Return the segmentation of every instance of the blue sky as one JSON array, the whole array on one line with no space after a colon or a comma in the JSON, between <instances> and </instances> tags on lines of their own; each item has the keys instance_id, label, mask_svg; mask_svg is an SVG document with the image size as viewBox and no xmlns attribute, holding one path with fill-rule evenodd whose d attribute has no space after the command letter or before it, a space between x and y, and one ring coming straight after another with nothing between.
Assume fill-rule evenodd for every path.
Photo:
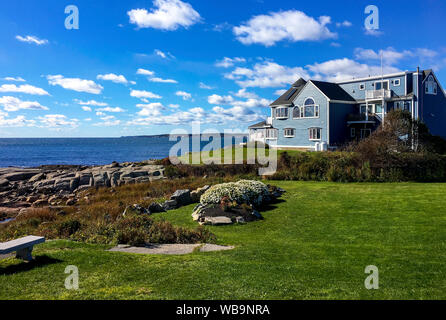
<instances>
[{"instance_id":1,"label":"blue sky","mask_svg":"<svg viewBox=\"0 0 446 320\"><path fill-rule=\"evenodd\" d=\"M417 68L434 68L441 83L446 83L446 46L444 38L446 3L440 0L410 1L318 1L202 0L92 1L29 0L25 1L0 1L0 137L101 137L168 133L179 127L190 131L191 121L200 121L202 130L246 129L248 125L265 118L269 114L268 104L293 82L300 77L331 81L380 73L380 51L383 55L385 73ZM364 29L365 7L374 3L379 9L379 30L372 33ZM65 29L66 5L76 5L79 10L79 30Z\"/></svg>"}]
</instances>

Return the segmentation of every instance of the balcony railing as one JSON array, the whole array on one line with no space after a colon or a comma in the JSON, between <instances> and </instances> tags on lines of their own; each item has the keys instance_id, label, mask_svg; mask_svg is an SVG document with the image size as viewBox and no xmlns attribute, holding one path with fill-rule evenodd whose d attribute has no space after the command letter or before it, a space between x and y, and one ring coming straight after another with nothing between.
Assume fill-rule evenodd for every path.
<instances>
[{"instance_id":1,"label":"balcony railing","mask_svg":"<svg viewBox=\"0 0 446 320\"><path fill-rule=\"evenodd\" d=\"M347 119L348 122L363 122L367 121L374 122L377 120L378 120L376 115L371 113L367 114L367 115L363 113L359 114L348 114Z\"/></svg>"},{"instance_id":2,"label":"balcony railing","mask_svg":"<svg viewBox=\"0 0 446 320\"><path fill-rule=\"evenodd\" d=\"M366 99L386 99L390 99L392 94L391 95L391 90L388 90L383 89L379 90L367 90L366 93Z\"/></svg>"}]
</instances>

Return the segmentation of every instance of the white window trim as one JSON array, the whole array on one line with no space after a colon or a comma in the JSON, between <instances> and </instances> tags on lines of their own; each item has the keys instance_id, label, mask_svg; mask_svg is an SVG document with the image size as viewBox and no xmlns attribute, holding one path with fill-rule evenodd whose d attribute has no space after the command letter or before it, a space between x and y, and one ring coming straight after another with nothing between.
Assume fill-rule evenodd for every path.
<instances>
[{"instance_id":1,"label":"white window trim","mask_svg":"<svg viewBox=\"0 0 446 320\"><path fill-rule=\"evenodd\" d=\"M269 128L265 130L270 131L268 130L273 131L276 133L275 136L276 137L270 137L272 136L268 137L266 132L265 134L265 139L272 140L277 140L278 138L278 129L273 128Z\"/></svg>"},{"instance_id":2,"label":"white window trim","mask_svg":"<svg viewBox=\"0 0 446 320\"><path fill-rule=\"evenodd\" d=\"M294 117L292 118L297 120L304 119L315 119L320 118L320 105L315 103L316 104L308 105L309 106L313 106L314 108L314 112L316 115L316 108L317 110L317 116L307 117L305 117L305 106L306 108L305 102L310 99L312 99L314 103L315 101L316 100L312 97L307 97L304 101L304 102L302 106L299 106L300 113L300 117L298 118L294 118Z\"/></svg>"},{"instance_id":3,"label":"white window trim","mask_svg":"<svg viewBox=\"0 0 446 320\"><path fill-rule=\"evenodd\" d=\"M286 128L282 129L284 130L284 137L287 138L291 138L295 137L295 129L293 128ZM291 135L287 135L286 132L288 130L292 130L293 134Z\"/></svg>"},{"instance_id":4,"label":"white window trim","mask_svg":"<svg viewBox=\"0 0 446 320\"><path fill-rule=\"evenodd\" d=\"M300 106L296 106L293 108L292 119L299 119L303 118L300 116L302 115L301 111L301 107ZM294 110L297 109L298 109L299 115L299 117L294 117Z\"/></svg>"},{"instance_id":5,"label":"white window trim","mask_svg":"<svg viewBox=\"0 0 446 320\"><path fill-rule=\"evenodd\" d=\"M364 83L360 83L359 85L359 89L360 91L364 91L366 88L366 84ZM361 87L362 85L362 89Z\"/></svg>"},{"instance_id":6,"label":"white window trim","mask_svg":"<svg viewBox=\"0 0 446 320\"><path fill-rule=\"evenodd\" d=\"M274 114L275 112L275 119L289 119L289 107L285 106L280 106L282 107L276 107ZM286 109L287 111L287 116L277 116L277 111L280 109Z\"/></svg>"},{"instance_id":7,"label":"white window trim","mask_svg":"<svg viewBox=\"0 0 446 320\"><path fill-rule=\"evenodd\" d=\"M322 128L316 127L312 127L308 129L309 136L309 140L312 141L321 141L322 139ZM320 137L319 139L315 138L311 138L310 135L311 130L314 130L315 129L320 131ZM316 135L317 137L317 134Z\"/></svg>"},{"instance_id":8,"label":"white window trim","mask_svg":"<svg viewBox=\"0 0 446 320\"><path fill-rule=\"evenodd\" d=\"M401 84L401 79L394 79L393 82L393 86L396 87L400 86ZM395 83L398 82L398 84Z\"/></svg>"},{"instance_id":9,"label":"white window trim","mask_svg":"<svg viewBox=\"0 0 446 320\"><path fill-rule=\"evenodd\" d=\"M381 90L384 88L378 89L376 89L376 83L382 83L387 82L387 89L383 89L386 90L390 90L390 81L388 80L377 80L379 81L375 81L374 84L374 90Z\"/></svg>"}]
</instances>

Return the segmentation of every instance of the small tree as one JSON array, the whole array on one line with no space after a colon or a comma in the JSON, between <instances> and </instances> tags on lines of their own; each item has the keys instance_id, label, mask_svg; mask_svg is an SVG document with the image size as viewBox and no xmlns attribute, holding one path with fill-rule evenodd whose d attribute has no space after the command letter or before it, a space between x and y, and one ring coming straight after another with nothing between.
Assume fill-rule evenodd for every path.
<instances>
[{"instance_id":1,"label":"small tree","mask_svg":"<svg viewBox=\"0 0 446 320\"><path fill-rule=\"evenodd\" d=\"M384 161L388 162L392 155L396 153L419 152L445 153L446 149L446 141L440 137L432 136L429 131L426 125L418 120L413 119L411 113L407 111L394 110L388 113L380 127L367 138L353 143L347 147L348 150L358 152L365 161L372 160L376 163Z\"/></svg>"}]
</instances>

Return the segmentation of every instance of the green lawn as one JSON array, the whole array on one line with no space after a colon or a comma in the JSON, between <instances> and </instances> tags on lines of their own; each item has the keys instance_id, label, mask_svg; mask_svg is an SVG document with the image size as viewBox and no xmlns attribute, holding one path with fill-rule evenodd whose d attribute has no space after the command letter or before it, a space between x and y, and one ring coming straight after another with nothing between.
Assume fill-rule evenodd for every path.
<instances>
[{"instance_id":1,"label":"green lawn","mask_svg":"<svg viewBox=\"0 0 446 320\"><path fill-rule=\"evenodd\" d=\"M283 197L283 201L263 212L265 220L247 224L209 228L218 236L218 243L237 246L233 251L193 254L182 256L162 256L129 254L105 251L103 246L57 241L38 246L35 251L36 260L35 264L26 264L14 259L0 260L0 299L34 299L39 298L64 299L446 299L446 184L421 184L409 183L387 184L353 184L302 182L273 182L288 191ZM177 225L195 226L191 219L192 205L172 212L156 215L157 219L165 218ZM80 288L77 292L64 289L64 270L67 265L78 265L80 276ZM379 290L365 290L364 285L366 265L375 265L379 268L380 286Z\"/></svg>"}]
</instances>

